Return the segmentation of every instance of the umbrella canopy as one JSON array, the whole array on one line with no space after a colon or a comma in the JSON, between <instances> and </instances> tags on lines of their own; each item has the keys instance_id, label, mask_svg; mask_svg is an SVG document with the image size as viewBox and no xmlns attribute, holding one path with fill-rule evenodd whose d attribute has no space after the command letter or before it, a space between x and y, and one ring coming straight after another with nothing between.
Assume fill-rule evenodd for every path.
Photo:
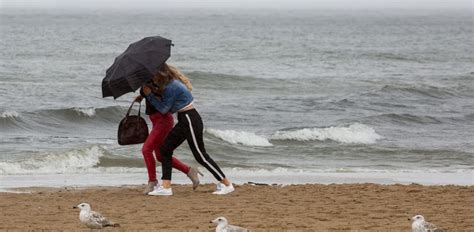
<instances>
[{"instance_id":1,"label":"umbrella canopy","mask_svg":"<svg viewBox=\"0 0 474 232\"><path fill-rule=\"evenodd\" d=\"M129 45L129 46L122 54L115 58L114 62L106 71L106 75L102 82L102 91L103 97L113 96L115 99L129 92L134 92L153 77L158 72L160 67L169 57L172 44L171 40L158 36L147 37Z\"/></svg>"}]
</instances>

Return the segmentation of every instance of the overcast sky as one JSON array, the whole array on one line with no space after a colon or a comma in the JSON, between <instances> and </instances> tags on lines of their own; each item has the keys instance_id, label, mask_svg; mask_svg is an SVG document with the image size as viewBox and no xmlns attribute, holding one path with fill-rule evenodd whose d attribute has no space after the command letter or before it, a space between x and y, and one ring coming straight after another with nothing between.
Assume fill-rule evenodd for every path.
<instances>
[{"instance_id":1,"label":"overcast sky","mask_svg":"<svg viewBox=\"0 0 474 232\"><path fill-rule=\"evenodd\" d=\"M384 9L394 9L398 8L407 9L458 9L473 10L473 4L474 0L0 0L1 7L25 7L29 8L33 7L52 8L131 8L129 7L146 9L163 7L170 8L310 8L321 9L330 8L365 9L369 8Z\"/></svg>"}]
</instances>

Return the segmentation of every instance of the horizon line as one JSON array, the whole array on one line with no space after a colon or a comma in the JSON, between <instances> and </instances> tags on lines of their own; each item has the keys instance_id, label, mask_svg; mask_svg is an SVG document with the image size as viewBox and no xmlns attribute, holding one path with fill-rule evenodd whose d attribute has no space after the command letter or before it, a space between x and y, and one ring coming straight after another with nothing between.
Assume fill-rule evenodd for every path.
<instances>
[{"instance_id":1,"label":"horizon line","mask_svg":"<svg viewBox=\"0 0 474 232\"><path fill-rule=\"evenodd\" d=\"M313 6L309 7L248 7L222 6L182 6L160 7L155 6L151 7L122 7L88 6L49 6L0 6L0 12L4 10L13 9L36 10L36 9L45 10L104 10L108 11L125 10L137 10L150 11L166 9L167 10L302 10L306 11L313 10L340 10L355 11L378 10L389 10L393 11L400 10L406 11L429 10L438 11L442 10L453 11L472 11L472 8L454 7L380 7L331 7L326 6L322 7L317 7Z\"/></svg>"}]
</instances>

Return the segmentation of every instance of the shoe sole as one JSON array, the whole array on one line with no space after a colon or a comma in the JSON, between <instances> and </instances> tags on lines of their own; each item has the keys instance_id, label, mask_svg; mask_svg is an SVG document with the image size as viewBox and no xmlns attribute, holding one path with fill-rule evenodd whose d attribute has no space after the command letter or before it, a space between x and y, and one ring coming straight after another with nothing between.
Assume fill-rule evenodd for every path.
<instances>
[{"instance_id":1,"label":"shoe sole","mask_svg":"<svg viewBox=\"0 0 474 232\"><path fill-rule=\"evenodd\" d=\"M149 194L149 193L146 195L153 196L171 196L174 194Z\"/></svg>"},{"instance_id":2,"label":"shoe sole","mask_svg":"<svg viewBox=\"0 0 474 232\"><path fill-rule=\"evenodd\" d=\"M235 191L235 189L232 189L234 190L225 193L213 192L214 195L226 195L231 193Z\"/></svg>"}]
</instances>

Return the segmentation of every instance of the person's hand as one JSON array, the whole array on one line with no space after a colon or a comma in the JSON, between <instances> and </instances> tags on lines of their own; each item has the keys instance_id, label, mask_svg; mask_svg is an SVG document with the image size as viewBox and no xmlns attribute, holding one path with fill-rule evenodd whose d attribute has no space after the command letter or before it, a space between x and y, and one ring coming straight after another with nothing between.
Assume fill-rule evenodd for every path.
<instances>
[{"instance_id":1,"label":"person's hand","mask_svg":"<svg viewBox=\"0 0 474 232\"><path fill-rule=\"evenodd\" d=\"M143 85L142 89L143 87L143 93L146 95L148 95L152 92L149 86L147 85Z\"/></svg>"},{"instance_id":2,"label":"person's hand","mask_svg":"<svg viewBox=\"0 0 474 232\"><path fill-rule=\"evenodd\" d=\"M141 102L143 99L144 98L140 95L139 95L135 97L134 101L137 102Z\"/></svg>"}]
</instances>

